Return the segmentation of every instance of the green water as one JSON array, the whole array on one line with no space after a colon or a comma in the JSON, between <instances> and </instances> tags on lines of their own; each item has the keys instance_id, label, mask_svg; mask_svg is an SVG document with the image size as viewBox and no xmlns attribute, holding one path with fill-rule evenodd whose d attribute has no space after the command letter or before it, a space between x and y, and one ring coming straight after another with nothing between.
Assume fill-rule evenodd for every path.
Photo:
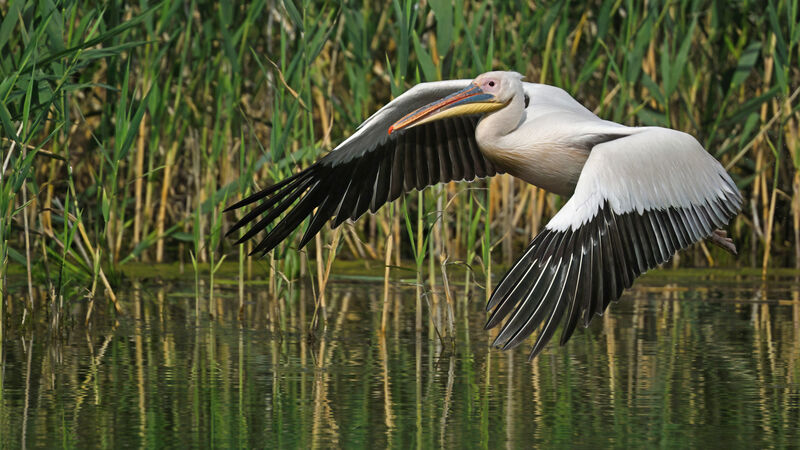
<instances>
[{"instance_id":1,"label":"green water","mask_svg":"<svg viewBox=\"0 0 800 450\"><path fill-rule=\"evenodd\" d=\"M663 271L641 280L588 329L579 329L564 348L551 343L537 361L527 362L528 347L506 352L487 350L493 334L482 330L485 292L475 286L467 293L461 286L452 293L455 332L440 340L429 318L446 335L448 313L442 288L426 298L421 331L415 331L415 287L391 285L387 332L380 335L383 285L336 281L328 289L325 330L310 338L307 329L315 308L311 287L298 284L291 294L272 299L264 286L246 285L241 300L236 284L217 289L210 311L207 291L196 304L193 284L143 281L118 294L127 308L118 324L99 316L83 327L84 302L72 306L73 324L64 335L54 335L43 326L6 328L3 343L0 400L0 442L4 448L35 447L243 447L250 448L373 447L573 447L800 446L800 292L796 278L781 276L767 280L718 272L703 272L694 276Z\"/></svg>"}]
</instances>

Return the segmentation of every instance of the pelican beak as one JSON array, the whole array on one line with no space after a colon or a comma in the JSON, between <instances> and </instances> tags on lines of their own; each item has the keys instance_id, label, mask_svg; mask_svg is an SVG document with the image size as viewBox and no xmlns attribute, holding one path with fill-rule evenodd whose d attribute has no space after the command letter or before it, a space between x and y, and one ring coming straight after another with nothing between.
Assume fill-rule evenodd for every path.
<instances>
[{"instance_id":1,"label":"pelican beak","mask_svg":"<svg viewBox=\"0 0 800 450\"><path fill-rule=\"evenodd\" d=\"M448 117L476 114L495 111L505 106L505 103L497 101L494 95L484 92L477 84L473 83L466 88L437 101L422 107L408 114L389 127L389 135L395 131Z\"/></svg>"}]
</instances>

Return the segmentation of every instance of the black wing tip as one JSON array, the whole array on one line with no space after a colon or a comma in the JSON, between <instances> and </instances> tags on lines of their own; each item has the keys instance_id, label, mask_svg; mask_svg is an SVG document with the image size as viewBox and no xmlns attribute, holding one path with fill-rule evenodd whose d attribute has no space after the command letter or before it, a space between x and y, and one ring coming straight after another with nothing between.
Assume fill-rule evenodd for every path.
<instances>
[{"instance_id":1,"label":"black wing tip","mask_svg":"<svg viewBox=\"0 0 800 450\"><path fill-rule=\"evenodd\" d=\"M490 296L485 307L485 312L489 312L494 309L497 305L502 300L502 296L498 295L498 291L497 288L506 280L501 280L495 288L494 292Z\"/></svg>"},{"instance_id":2,"label":"black wing tip","mask_svg":"<svg viewBox=\"0 0 800 450\"><path fill-rule=\"evenodd\" d=\"M552 339L559 326L562 331L558 342L563 346L571 338L578 323L588 326L595 316L602 316L609 303L618 299L624 290L632 284L635 273L644 272L638 265L653 262L665 255L662 248L673 244L659 232L658 236L646 227L665 226L667 220L635 219L638 229L632 231L639 234L639 242L632 241L624 229L620 229L623 217L617 218L606 202L595 217L577 231L571 230L559 231L547 230L553 236L541 242L523 265L539 264L522 276L508 276L507 280L514 287L499 285L486 308L497 307L483 328L487 329L496 326L512 310L505 303L516 304L515 313L524 315L522 322L512 316L516 323L506 322L504 328L510 326L514 329L502 330L492 345L505 350L517 347L538 329L538 334L528 358L534 360ZM632 251L615 248L615 246L647 246L638 250L648 255L654 261L637 261ZM544 279L543 283L567 287L538 290L532 279ZM533 311L531 305L547 303ZM528 312L521 308L523 303L529 303ZM558 265L548 269L556 260ZM523 290L518 292L517 285Z\"/></svg>"},{"instance_id":3,"label":"black wing tip","mask_svg":"<svg viewBox=\"0 0 800 450\"><path fill-rule=\"evenodd\" d=\"M226 207L223 211L223 213L229 213L237 210L259 199L261 197L258 197L259 193L257 193L246 197Z\"/></svg>"},{"instance_id":4,"label":"black wing tip","mask_svg":"<svg viewBox=\"0 0 800 450\"><path fill-rule=\"evenodd\" d=\"M503 318L505 318L506 314L500 313L498 308L494 311L489 317L484 325L484 330L489 330L495 327L502 322Z\"/></svg>"},{"instance_id":5,"label":"black wing tip","mask_svg":"<svg viewBox=\"0 0 800 450\"><path fill-rule=\"evenodd\" d=\"M240 237L234 242L234 245L241 245L248 241L251 238L244 235ZM226 237L230 235L233 231L236 231L233 229L231 230L230 230L226 233Z\"/></svg>"},{"instance_id":6,"label":"black wing tip","mask_svg":"<svg viewBox=\"0 0 800 450\"><path fill-rule=\"evenodd\" d=\"M515 338L510 339L506 342L501 345L497 345L496 348L500 348L505 351L506 350L510 350L515 348L521 345L528 337L527 335L525 338L517 339L513 339Z\"/></svg>"},{"instance_id":7,"label":"black wing tip","mask_svg":"<svg viewBox=\"0 0 800 450\"><path fill-rule=\"evenodd\" d=\"M539 346L537 348L536 344L529 354L528 358L527 359L528 362L531 362L541 354L545 347L545 345Z\"/></svg>"},{"instance_id":8,"label":"black wing tip","mask_svg":"<svg viewBox=\"0 0 800 450\"><path fill-rule=\"evenodd\" d=\"M268 252L269 251L262 251L254 248L254 249L249 252L248 256L261 258L265 257Z\"/></svg>"},{"instance_id":9,"label":"black wing tip","mask_svg":"<svg viewBox=\"0 0 800 450\"><path fill-rule=\"evenodd\" d=\"M559 347L563 347L572 336L576 328L576 323L571 324L565 323L562 327L562 334L559 340Z\"/></svg>"},{"instance_id":10,"label":"black wing tip","mask_svg":"<svg viewBox=\"0 0 800 450\"><path fill-rule=\"evenodd\" d=\"M580 322L587 328L596 315L601 317L610 303L618 301L624 291L632 286L636 278L647 271L670 260L675 253L711 235L710 239L735 255L736 251L724 236L714 236L715 230L731 222L741 208L741 194L732 188L716 199L684 207L675 207L616 213L606 201L593 218L581 227L581 235L576 241L563 237L568 231L549 231L557 237L546 238L529 256L523 255L497 286L486 305L486 311L494 310L484 326L485 331L492 328L510 316L491 346L495 348L510 349L518 346L534 332L539 330L528 360L534 360L551 340L560 322L561 327L560 346L566 345ZM537 290L533 280L538 277L565 284L576 290L555 295ZM563 267L561 257L542 263L543 259L554 254L583 261L588 266L584 270L578 265L579 274L572 273L569 265ZM553 304L543 314L529 305L541 303ZM565 319L563 309L568 302L570 310ZM517 264L523 265L529 269L517 271ZM563 275L565 270L572 275Z\"/></svg>"},{"instance_id":11,"label":"black wing tip","mask_svg":"<svg viewBox=\"0 0 800 450\"><path fill-rule=\"evenodd\" d=\"M260 198L259 195L262 192L257 192L246 197L226 207L223 211L225 213L232 212L257 200Z\"/></svg>"}]
</instances>

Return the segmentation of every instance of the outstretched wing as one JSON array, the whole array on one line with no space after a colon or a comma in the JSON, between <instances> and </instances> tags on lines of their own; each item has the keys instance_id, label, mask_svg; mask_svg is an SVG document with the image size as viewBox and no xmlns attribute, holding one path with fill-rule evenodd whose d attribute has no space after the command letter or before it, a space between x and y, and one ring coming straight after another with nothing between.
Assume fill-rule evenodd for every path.
<instances>
[{"instance_id":1,"label":"outstretched wing","mask_svg":"<svg viewBox=\"0 0 800 450\"><path fill-rule=\"evenodd\" d=\"M494 175L499 171L480 151L474 137L478 116L453 117L389 133L389 127L408 113L466 87L471 80L455 80L419 84L385 106L363 123L353 135L308 168L229 207L228 211L262 200L260 204L245 215L228 231L227 236L249 223L253 224L237 243L246 241L275 222L282 213L289 211L266 235L252 251L266 253L273 249L308 217L313 216L300 242L300 248L310 241L330 218L334 217L332 225L336 227L349 218L355 220L369 210L375 212L384 204L413 189L420 190L429 185L455 180L471 180Z\"/></svg>"},{"instance_id":2,"label":"outstretched wing","mask_svg":"<svg viewBox=\"0 0 800 450\"><path fill-rule=\"evenodd\" d=\"M742 200L737 188L722 166L691 136L674 130L653 127L637 129L633 134L597 145L592 149L579 178L574 195L533 240L490 297L487 310L494 309L486 325L487 330L509 316L493 345L505 349L517 346L535 330L541 327L529 358L535 357L550 339L562 318L566 316L561 335L562 346L569 338L582 314L585 327L594 314L601 315L610 302L618 300L623 290L630 287L636 277L671 258L674 253L710 235L715 229L725 226L740 210Z\"/></svg>"}]
</instances>

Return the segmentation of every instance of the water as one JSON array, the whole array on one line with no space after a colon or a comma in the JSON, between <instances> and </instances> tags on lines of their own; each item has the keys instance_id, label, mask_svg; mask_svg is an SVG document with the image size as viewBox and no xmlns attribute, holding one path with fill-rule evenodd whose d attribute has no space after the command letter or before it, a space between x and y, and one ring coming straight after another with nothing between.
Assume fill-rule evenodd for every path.
<instances>
[{"instance_id":1,"label":"water","mask_svg":"<svg viewBox=\"0 0 800 450\"><path fill-rule=\"evenodd\" d=\"M439 339L424 309L422 330L415 331L414 287L392 285L386 334L380 333L384 286L339 280L328 287L326 330L309 338L308 327L315 309L311 287L297 285L291 294L271 299L264 285L246 285L241 312L236 284L217 290L209 315L207 293L202 294L198 316L192 286L162 282L135 283L122 297L127 312L117 323L99 316L83 327L84 304L73 307L74 324L62 337L49 334L44 326L5 331L0 378L0 441L3 447L300 447L550 447L711 446L762 447L800 446L800 294L796 278L774 277L764 284L760 279L721 272L660 272L641 280L588 329L579 329L564 348L552 342L535 362L527 362L528 347L506 352L487 349L494 333L482 331L484 292L477 287L453 292L455 334ZM436 299L429 295L441 333L447 332L445 302L441 286Z\"/></svg>"}]
</instances>

